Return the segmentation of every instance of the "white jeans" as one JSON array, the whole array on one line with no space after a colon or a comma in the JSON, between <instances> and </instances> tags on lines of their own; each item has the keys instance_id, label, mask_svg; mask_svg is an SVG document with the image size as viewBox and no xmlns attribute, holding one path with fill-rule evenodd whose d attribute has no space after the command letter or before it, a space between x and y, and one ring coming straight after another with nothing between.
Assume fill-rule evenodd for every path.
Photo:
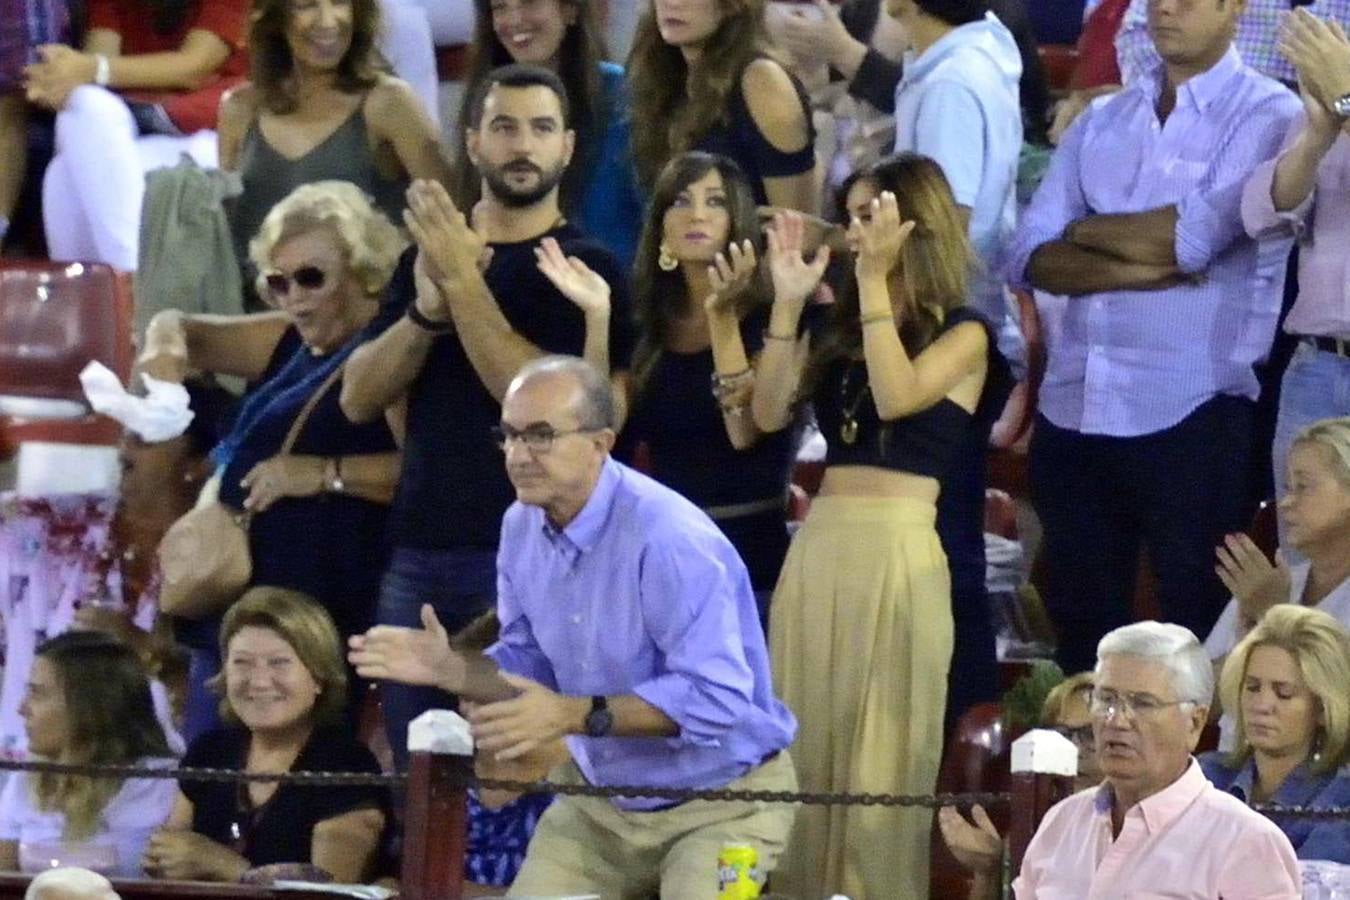
<instances>
[{"instance_id":1,"label":"white jeans","mask_svg":"<svg viewBox=\"0 0 1350 900\"><path fill-rule=\"evenodd\" d=\"M137 268L140 219L147 171L176 164L183 153L189 154L199 165L212 168L219 164L216 132L205 130L183 137L157 135L139 136L129 108L118 95L98 86L86 85L76 88L56 118L56 153L45 173L43 191L45 233L51 258L60 261L98 261L128 272Z\"/></svg>"}]
</instances>

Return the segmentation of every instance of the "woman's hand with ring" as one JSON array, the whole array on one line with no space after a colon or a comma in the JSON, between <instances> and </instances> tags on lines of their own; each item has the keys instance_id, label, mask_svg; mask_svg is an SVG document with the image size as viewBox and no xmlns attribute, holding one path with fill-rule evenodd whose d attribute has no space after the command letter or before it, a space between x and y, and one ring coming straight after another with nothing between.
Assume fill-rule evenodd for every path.
<instances>
[{"instance_id":1,"label":"woman's hand with ring","mask_svg":"<svg viewBox=\"0 0 1350 900\"><path fill-rule=\"evenodd\" d=\"M306 497L322 493L325 485L324 475L325 461L323 457L313 456L278 455L258 464L244 476L240 483L249 493L244 502L245 509L254 513L264 512L275 502L284 497Z\"/></svg>"}]
</instances>

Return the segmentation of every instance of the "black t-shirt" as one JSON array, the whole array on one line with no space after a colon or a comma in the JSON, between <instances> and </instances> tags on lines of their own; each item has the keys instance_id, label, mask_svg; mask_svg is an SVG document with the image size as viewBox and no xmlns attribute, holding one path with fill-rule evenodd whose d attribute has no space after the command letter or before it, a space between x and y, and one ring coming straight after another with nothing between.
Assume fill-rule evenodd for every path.
<instances>
[{"instance_id":1,"label":"black t-shirt","mask_svg":"<svg viewBox=\"0 0 1350 900\"><path fill-rule=\"evenodd\" d=\"M388 825L390 804L387 791L377 786L305 786L282 784L264 805L255 810L247 809L240 783L182 781L179 788L193 805L192 830L218 843L238 850L254 867L278 863L310 863L314 827L320 822L361 808L384 809ZM381 768L370 750L341 728L315 729L290 771L329 771L379 774ZM246 761L250 733L241 727L209 731L193 741L182 760L182 766L242 769Z\"/></svg>"},{"instance_id":2,"label":"black t-shirt","mask_svg":"<svg viewBox=\"0 0 1350 900\"><path fill-rule=\"evenodd\" d=\"M515 496L490 429L500 422L500 405L483 385L455 333L437 337L423 367L410 389L402 472L391 516L391 534L394 545L435 550L455 548L495 549L503 515ZM628 277L614 256L569 222L526 242L496 244L484 279L513 330L547 353L583 354L586 326L580 309L557 290L537 268L534 249L543 237L555 237L566 255L578 257L611 285L610 356L614 368L626 368L632 349ZM380 320L391 323L416 296L411 271L415 250L408 251L390 284L388 307Z\"/></svg>"}]
</instances>

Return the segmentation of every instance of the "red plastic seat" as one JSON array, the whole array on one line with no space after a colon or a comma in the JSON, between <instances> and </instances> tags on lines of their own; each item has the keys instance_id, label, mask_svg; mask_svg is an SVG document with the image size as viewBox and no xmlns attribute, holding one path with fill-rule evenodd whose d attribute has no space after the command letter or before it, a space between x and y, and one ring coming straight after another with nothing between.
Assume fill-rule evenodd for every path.
<instances>
[{"instance_id":1,"label":"red plastic seat","mask_svg":"<svg viewBox=\"0 0 1350 900\"><path fill-rule=\"evenodd\" d=\"M1047 84L1052 91L1064 92L1069 89L1073 73L1078 61L1078 51L1076 46L1065 44L1043 44L1037 49L1045 72Z\"/></svg>"},{"instance_id":2,"label":"red plastic seat","mask_svg":"<svg viewBox=\"0 0 1350 900\"><path fill-rule=\"evenodd\" d=\"M0 395L39 401L64 401L84 404L84 395L77 376L87 363L97 359L126 381L133 364L131 276L101 264L70 264L41 261L0 261ZM12 454L21 441L39 441L116 446L120 436L119 424L89 412L69 418L0 417L0 458Z\"/></svg>"},{"instance_id":3,"label":"red plastic seat","mask_svg":"<svg viewBox=\"0 0 1350 900\"><path fill-rule=\"evenodd\" d=\"M1011 738L1005 733L1000 706L992 703L983 703L970 708L960 718L945 749L937 785L938 793L995 792L1008 790L1009 782L1009 757ZM968 897L970 880L968 875L946 848L934 817L932 844L930 855L930 897L934 900ZM1008 819L1006 807L987 810L1000 832L1006 832Z\"/></svg>"}]
</instances>

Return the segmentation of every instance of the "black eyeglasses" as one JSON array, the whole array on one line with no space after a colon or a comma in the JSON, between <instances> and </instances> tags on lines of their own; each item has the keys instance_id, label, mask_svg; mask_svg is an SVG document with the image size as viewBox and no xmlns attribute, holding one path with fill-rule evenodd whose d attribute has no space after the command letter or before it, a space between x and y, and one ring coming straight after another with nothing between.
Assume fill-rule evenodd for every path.
<instances>
[{"instance_id":1,"label":"black eyeglasses","mask_svg":"<svg viewBox=\"0 0 1350 900\"><path fill-rule=\"evenodd\" d=\"M511 442L521 441L532 454L545 454L552 448L554 441L558 438L574 434L592 433L603 429L592 427L582 427L564 430L556 430L548 426L531 426L525 429L517 429L505 424L490 428L492 436L499 448L506 452Z\"/></svg>"},{"instance_id":2,"label":"black eyeglasses","mask_svg":"<svg viewBox=\"0 0 1350 900\"><path fill-rule=\"evenodd\" d=\"M293 283L304 289L311 290L322 288L326 281L326 275L324 271L316 266L311 265L301 267L289 275L279 271L268 272L265 276L265 282L269 292L274 296L281 297L289 294Z\"/></svg>"}]
</instances>

